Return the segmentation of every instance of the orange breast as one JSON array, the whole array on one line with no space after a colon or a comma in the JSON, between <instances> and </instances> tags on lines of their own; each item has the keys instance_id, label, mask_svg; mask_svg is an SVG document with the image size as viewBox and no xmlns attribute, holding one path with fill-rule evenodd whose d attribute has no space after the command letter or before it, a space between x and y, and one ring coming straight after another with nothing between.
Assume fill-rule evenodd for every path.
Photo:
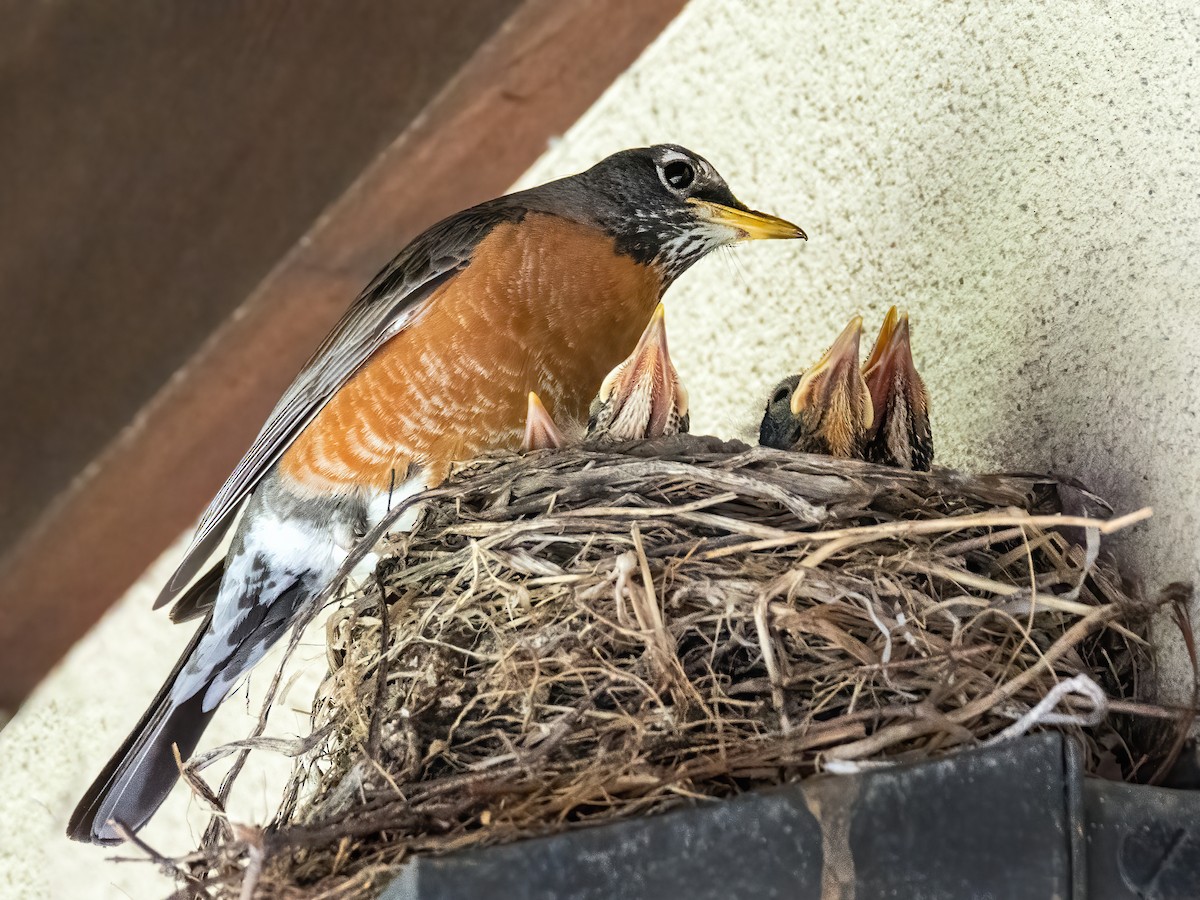
<instances>
[{"instance_id":1,"label":"orange breast","mask_svg":"<svg viewBox=\"0 0 1200 900\"><path fill-rule=\"evenodd\" d=\"M608 371L630 353L661 295L661 284L654 270L615 253L611 240L595 230L547 215L530 213L521 223L501 223L480 243L468 267L432 295L420 317L373 355L327 404L284 454L280 470L295 486L316 493L387 489L395 477L397 484L413 462L425 468L430 483L444 478L451 464L491 449L515 449L520 446L529 391L535 390L558 422L586 420L588 405Z\"/></svg>"}]
</instances>

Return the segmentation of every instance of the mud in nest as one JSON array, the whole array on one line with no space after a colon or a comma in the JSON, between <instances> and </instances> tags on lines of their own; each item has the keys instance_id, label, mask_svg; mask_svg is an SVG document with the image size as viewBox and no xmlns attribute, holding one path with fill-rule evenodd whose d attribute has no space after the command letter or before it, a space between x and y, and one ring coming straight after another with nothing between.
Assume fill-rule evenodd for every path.
<instances>
[{"instance_id":1,"label":"mud in nest","mask_svg":"<svg viewBox=\"0 0 1200 900\"><path fill-rule=\"evenodd\" d=\"M1044 728L1059 728L1080 740L1089 772L1151 782L1170 764L1189 716L1148 703L1150 616L1184 589L1147 599L1100 547L1101 537L1145 516L1116 518L1087 491L1049 478L904 472L685 436L667 441L609 450L580 449L477 461L432 495L415 530L384 542L377 574L328 623L330 673L318 698L313 731L275 821L264 830L218 824L182 866L190 882L177 896L324 898L373 897L403 859L634 816L828 772L929 758Z\"/></svg>"}]
</instances>

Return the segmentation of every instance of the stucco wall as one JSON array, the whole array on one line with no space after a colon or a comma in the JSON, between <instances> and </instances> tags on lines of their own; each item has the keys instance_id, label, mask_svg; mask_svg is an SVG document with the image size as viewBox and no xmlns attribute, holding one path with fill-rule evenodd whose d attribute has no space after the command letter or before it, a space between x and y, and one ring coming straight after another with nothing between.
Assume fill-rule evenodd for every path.
<instances>
[{"instance_id":1,"label":"stucco wall","mask_svg":"<svg viewBox=\"0 0 1200 900\"><path fill-rule=\"evenodd\" d=\"M703 262L671 291L668 320L674 354L692 398L694 430L750 436L763 398L777 377L811 362L852 313L863 312L873 328L893 301L913 312L915 351L931 392L939 462L968 468L1050 469L1079 475L1124 510L1153 503L1156 517L1123 542L1153 583L1196 576L1200 567L1200 351L1192 324L1200 309L1200 96L1200 12L1184 2L925 2L901 4L694 0L677 21L524 180L530 183L581 168L620 147L672 139L708 156L746 203L793 218L810 232L809 244L748 246ZM147 865L104 863L113 853L70 844L59 836L72 803L134 719L186 637L148 607L178 550L169 553L72 655L0 737L0 897L160 897L163 883ZM183 849L193 837L179 826L187 800L179 795L145 835L166 850ZM222 715L213 739L243 736L250 722L236 700ZM240 808L261 818L271 807L270 789L261 779ZM296 706L311 696L312 677L290 693ZM303 715L285 712L283 731L303 730ZM320 647L311 646L311 670L320 670Z\"/></svg>"}]
</instances>

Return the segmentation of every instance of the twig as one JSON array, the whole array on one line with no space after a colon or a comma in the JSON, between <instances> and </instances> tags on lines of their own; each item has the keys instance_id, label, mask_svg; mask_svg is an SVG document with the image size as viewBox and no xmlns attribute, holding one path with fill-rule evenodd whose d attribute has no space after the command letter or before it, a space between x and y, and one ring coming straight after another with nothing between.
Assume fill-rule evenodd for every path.
<instances>
[{"instance_id":1,"label":"twig","mask_svg":"<svg viewBox=\"0 0 1200 900\"><path fill-rule=\"evenodd\" d=\"M374 760L379 761L382 742L382 733L387 693L387 681L389 666L390 627L387 601L388 591L376 573L375 579L379 595L378 611L380 620L379 637L379 653L376 674L376 684L375 703L370 722L367 755Z\"/></svg>"},{"instance_id":2,"label":"twig","mask_svg":"<svg viewBox=\"0 0 1200 900\"><path fill-rule=\"evenodd\" d=\"M1110 534L1143 521L1152 515L1152 508L1145 507L1126 515L1105 520L1076 516L1036 516L1023 513L995 513L917 521L906 521L848 528L796 533L788 537L750 542L704 554L703 558L709 559L767 549L774 549L800 543L833 541L866 542L888 537L911 537L925 534L959 531L974 528L1019 525L1037 528L1054 528L1071 527L1094 528L1102 534Z\"/></svg>"}]
</instances>

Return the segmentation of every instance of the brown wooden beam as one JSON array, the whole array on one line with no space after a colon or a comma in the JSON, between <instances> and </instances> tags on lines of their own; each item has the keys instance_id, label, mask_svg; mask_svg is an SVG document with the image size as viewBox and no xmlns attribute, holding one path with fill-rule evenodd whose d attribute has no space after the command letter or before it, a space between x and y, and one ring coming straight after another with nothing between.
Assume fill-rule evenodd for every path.
<instances>
[{"instance_id":1,"label":"brown wooden beam","mask_svg":"<svg viewBox=\"0 0 1200 900\"><path fill-rule=\"evenodd\" d=\"M313 223L432 101L521 5L522 0L356 0L311 4L280 0L229 4L63 1L0 5L0 308L0 558L76 475L109 445L170 377L247 297Z\"/></svg>"},{"instance_id":2,"label":"brown wooden beam","mask_svg":"<svg viewBox=\"0 0 1200 900\"><path fill-rule=\"evenodd\" d=\"M544 150L549 138L565 130L636 57L684 5L685 0L527 0L462 69L455 79L312 227L242 305L154 397L137 418L41 518L0 565L0 707L14 707L61 656L198 515L244 451L283 389L365 282L406 242L437 218L504 191Z\"/></svg>"}]
</instances>

